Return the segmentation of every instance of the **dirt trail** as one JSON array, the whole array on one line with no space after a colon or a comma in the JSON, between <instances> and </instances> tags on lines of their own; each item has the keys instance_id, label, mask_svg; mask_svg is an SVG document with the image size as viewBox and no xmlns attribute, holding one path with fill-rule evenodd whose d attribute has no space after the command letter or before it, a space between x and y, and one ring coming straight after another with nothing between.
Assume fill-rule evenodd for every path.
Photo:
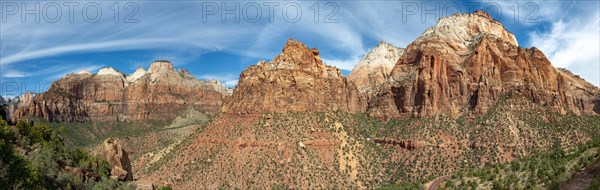
<instances>
[{"instance_id":1,"label":"dirt trail","mask_svg":"<svg viewBox=\"0 0 600 190\"><path fill-rule=\"evenodd\" d=\"M583 190L588 189L589 186L591 182L595 179L600 177L600 157L598 157L590 166L586 167L583 171L579 171L573 174L570 179L563 184L561 185L560 189L577 190Z\"/></svg>"},{"instance_id":2,"label":"dirt trail","mask_svg":"<svg viewBox=\"0 0 600 190\"><path fill-rule=\"evenodd\" d=\"M424 183L424 188L428 190L434 190L438 189L438 188L441 184L451 176L447 175L446 176L442 176L435 179L425 184Z\"/></svg>"}]
</instances>

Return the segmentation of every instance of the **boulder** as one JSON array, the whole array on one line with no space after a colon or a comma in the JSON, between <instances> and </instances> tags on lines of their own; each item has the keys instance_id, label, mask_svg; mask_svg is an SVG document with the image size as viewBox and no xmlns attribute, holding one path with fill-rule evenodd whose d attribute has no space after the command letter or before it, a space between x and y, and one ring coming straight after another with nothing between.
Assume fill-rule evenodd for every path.
<instances>
[{"instance_id":1,"label":"boulder","mask_svg":"<svg viewBox=\"0 0 600 190\"><path fill-rule=\"evenodd\" d=\"M122 145L115 140L109 137L104 143L103 149L102 153L108 162L112 165L111 174L111 178L116 178L122 181L129 181L133 180L133 175L131 166L131 162L128 154L122 146Z\"/></svg>"}]
</instances>

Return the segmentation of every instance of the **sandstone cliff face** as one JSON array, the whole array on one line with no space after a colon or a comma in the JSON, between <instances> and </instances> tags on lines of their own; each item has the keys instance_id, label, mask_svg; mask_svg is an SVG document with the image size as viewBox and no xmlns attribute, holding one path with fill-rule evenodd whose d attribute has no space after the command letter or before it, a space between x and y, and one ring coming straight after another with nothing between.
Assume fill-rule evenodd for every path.
<instances>
[{"instance_id":1,"label":"sandstone cliff face","mask_svg":"<svg viewBox=\"0 0 600 190\"><path fill-rule=\"evenodd\" d=\"M70 74L52 84L48 91L33 98L29 104L20 104L11 117L12 120L35 118L42 118L49 121L81 122L86 121L126 121L167 119L175 116L189 107L209 113L217 113L226 94L226 88L218 82L209 82L197 80L185 70L175 70L169 62L161 61L153 63L147 73L138 70L133 74L128 76L111 68L103 68L95 75L88 72L81 72L77 74Z\"/></svg>"},{"instance_id":2,"label":"sandstone cliff face","mask_svg":"<svg viewBox=\"0 0 600 190\"><path fill-rule=\"evenodd\" d=\"M382 41L378 46L374 48L353 68L352 72L348 75L347 79L356 85L363 98L368 101L376 94L381 86L389 75L397 61L404 52L404 49L395 47L387 43Z\"/></svg>"},{"instance_id":3,"label":"sandstone cliff face","mask_svg":"<svg viewBox=\"0 0 600 190\"><path fill-rule=\"evenodd\" d=\"M133 175L132 171L131 162L128 154L122 146L122 145L115 140L110 138L104 142L103 146L102 153L106 160L113 166L111 170L111 178L116 178L123 181L129 181L133 180Z\"/></svg>"},{"instance_id":4,"label":"sandstone cliff face","mask_svg":"<svg viewBox=\"0 0 600 190\"><path fill-rule=\"evenodd\" d=\"M552 107L557 111L564 113L569 111L578 114L588 114L599 113L594 108L594 102L598 99L600 92L598 88L577 77L554 68L542 52L535 48L520 48L514 36L503 28L501 24L493 19L485 12L478 11L472 14L460 14L440 19L436 25L425 32L414 42L409 45L402 56L396 64L389 77L375 98L370 102L369 107L372 116L384 118L410 116L423 117L441 114L455 116L466 114L481 114L488 110L498 99L511 95L527 97L531 102Z\"/></svg>"},{"instance_id":5,"label":"sandstone cliff face","mask_svg":"<svg viewBox=\"0 0 600 190\"><path fill-rule=\"evenodd\" d=\"M337 68L325 65L322 61L316 48L310 49L300 42L290 39L283 49L281 54L269 62L262 61L255 65L249 67L240 74L239 82L235 89L231 98L223 106L221 111L227 113L251 114L256 113L293 111L297 112L308 111L333 111L337 110L351 112L364 111L366 104L360 97L355 85L345 79Z\"/></svg>"}]
</instances>

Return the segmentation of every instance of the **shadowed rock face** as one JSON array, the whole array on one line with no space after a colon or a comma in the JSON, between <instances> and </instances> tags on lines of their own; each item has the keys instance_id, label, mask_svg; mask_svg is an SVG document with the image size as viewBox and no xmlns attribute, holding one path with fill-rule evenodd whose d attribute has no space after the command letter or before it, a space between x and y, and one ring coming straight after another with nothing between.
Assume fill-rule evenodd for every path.
<instances>
[{"instance_id":1,"label":"shadowed rock face","mask_svg":"<svg viewBox=\"0 0 600 190\"><path fill-rule=\"evenodd\" d=\"M598 101L597 99L594 106L594 110L596 114L600 114L600 97Z\"/></svg>"},{"instance_id":2,"label":"shadowed rock face","mask_svg":"<svg viewBox=\"0 0 600 190\"><path fill-rule=\"evenodd\" d=\"M281 54L269 62L262 61L248 68L241 73L239 82L235 89L231 98L224 105L221 111L227 113L251 114L269 112L308 111L337 111L357 112L365 110L366 104L360 97L355 85L345 79L337 68L325 65L320 58L319 52L316 48L310 49L300 42L290 39L283 49Z\"/></svg>"},{"instance_id":3,"label":"shadowed rock face","mask_svg":"<svg viewBox=\"0 0 600 190\"><path fill-rule=\"evenodd\" d=\"M504 29L500 23L494 20L486 13L480 11L470 14L459 14L441 19L436 25L425 32L414 42L407 47L403 55L396 64L389 77L375 98L370 102L369 109L373 116L384 118L410 116L423 117L441 114L456 116L467 114L480 114L485 112L499 99L508 95L525 96L534 103L549 106L562 113L571 112L578 114L587 114L598 113L593 110L593 103L600 93L599 89L567 71L555 69L542 52L535 48L519 48L513 34Z\"/></svg>"},{"instance_id":4,"label":"shadowed rock face","mask_svg":"<svg viewBox=\"0 0 600 190\"><path fill-rule=\"evenodd\" d=\"M169 62L161 61L153 63L147 73L142 69L129 76L123 74L111 68L105 68L95 75L84 72L77 74L70 74L53 83L47 92L37 95L27 104L20 104L15 112L11 116L12 120L35 118L42 118L49 121L80 122L89 121L121 121L158 120L172 118L189 107L209 113L218 113L223 98L226 94L226 88L216 81L198 81L185 70L176 71Z\"/></svg>"}]
</instances>

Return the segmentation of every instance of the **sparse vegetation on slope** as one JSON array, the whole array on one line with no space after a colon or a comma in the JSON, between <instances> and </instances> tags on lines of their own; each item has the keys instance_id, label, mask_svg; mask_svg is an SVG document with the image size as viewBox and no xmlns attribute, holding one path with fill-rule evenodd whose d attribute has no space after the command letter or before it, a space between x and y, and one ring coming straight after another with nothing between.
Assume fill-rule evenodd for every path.
<instances>
[{"instance_id":1,"label":"sparse vegetation on slope","mask_svg":"<svg viewBox=\"0 0 600 190\"><path fill-rule=\"evenodd\" d=\"M181 188L203 187L208 188L226 187L231 188L278 187L301 188L352 188L367 187L388 189L393 188L426 188L422 184L440 177L449 176L475 168L484 168L545 154L549 151L557 150L572 151L582 144L589 143L598 132L598 117L548 112L544 106L534 105L515 108L524 99L509 96L500 99L483 117L464 116L457 118L441 116L434 118L410 118L399 120L381 121L361 113L331 112L303 113L295 112L254 115L221 115L175 148L141 177ZM486 174L486 179L500 177Z\"/></svg>"}]
</instances>

